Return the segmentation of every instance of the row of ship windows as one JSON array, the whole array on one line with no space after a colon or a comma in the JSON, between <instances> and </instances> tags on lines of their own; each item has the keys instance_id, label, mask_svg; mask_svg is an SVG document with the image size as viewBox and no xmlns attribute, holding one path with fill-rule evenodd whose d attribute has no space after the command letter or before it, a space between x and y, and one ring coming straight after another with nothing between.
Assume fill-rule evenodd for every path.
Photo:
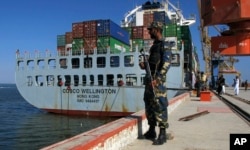
<instances>
[{"instance_id":1,"label":"row of ship windows","mask_svg":"<svg viewBox=\"0 0 250 150\"><path fill-rule=\"evenodd\" d=\"M65 76L59 75L58 76L50 75L45 76L40 75L34 76L36 77L31 76L27 76L27 86L67 86L65 87L72 86L85 86L89 85L94 86L94 85L103 86L121 86L125 84L125 85L130 86L139 86L144 85L144 82L145 74L141 74L141 76L139 77L138 78L136 74L126 74L124 78L122 74L112 75L114 74L101 75L101 74L96 76L92 75L80 75L82 76L76 75L63 75Z\"/></svg>"},{"instance_id":2,"label":"row of ship windows","mask_svg":"<svg viewBox=\"0 0 250 150\"><path fill-rule=\"evenodd\" d=\"M80 68L82 63L83 66L81 67L86 68L92 68L96 63L96 66L94 67L100 68L104 68L108 65L111 67L120 67L120 57L118 56L111 56L108 61L107 58L108 57L98 57L95 59L91 57L86 57L82 60L79 58L72 58L70 63L67 58L63 58L59 59L59 64L60 68L67 69L70 64L71 66L71 68ZM124 56L123 62L125 67L133 67L134 65L134 56L132 55L126 55L128 56ZM51 69L55 69L56 67L56 59L49 59L48 62L48 68ZM27 68L31 70L35 68L35 64L34 60L28 60L27 63ZM45 60L38 60L37 63L39 69L44 69L45 67ZM24 68L24 63L23 61L19 61L18 63L18 67L20 68ZM109 65L107 62L109 61ZM81 62L82 61L84 62Z\"/></svg>"}]
</instances>

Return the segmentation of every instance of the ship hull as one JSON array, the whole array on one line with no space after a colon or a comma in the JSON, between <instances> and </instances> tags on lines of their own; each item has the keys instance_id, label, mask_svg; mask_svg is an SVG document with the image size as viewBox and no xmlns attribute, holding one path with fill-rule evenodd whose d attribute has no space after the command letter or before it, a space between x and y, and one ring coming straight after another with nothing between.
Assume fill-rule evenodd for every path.
<instances>
[{"instance_id":1,"label":"ship hull","mask_svg":"<svg viewBox=\"0 0 250 150\"><path fill-rule=\"evenodd\" d=\"M145 77L145 70L140 69L137 64L133 67L126 68L108 69L103 70L93 69L96 71L88 72L86 76L103 74L106 76L112 74L117 77L120 73L124 77L118 80L124 82L122 85L117 82L109 86L105 85L100 86L95 83L92 85L86 85L70 83L70 84L66 86L64 81L63 85L59 85L59 81L55 77L62 76L74 76L83 74L81 69L68 70L62 69L57 65L54 70L46 69L39 69L40 67L36 66L32 69L27 69L30 67L17 68L16 75L16 84L19 91L24 98L24 99L37 108L45 110L49 112L70 115L99 116L125 116L145 108L143 98L144 92L143 77ZM177 88L182 87L184 75L182 65L175 67L171 67L167 75L166 82L166 87ZM176 90L167 90L168 99L170 99L177 95L178 91ZM136 81L128 82L126 76L132 74L136 77ZM46 78L42 81L38 81L38 77L41 76L48 77L49 76L53 76L53 80ZM140 53L128 53L126 54L121 54L122 57L133 54L135 57L139 57ZM26 62L31 60L29 57L25 59L23 57L18 60L21 62ZM54 58L50 57L46 59L54 59L59 62L62 57L56 57ZM39 57L34 59L35 62L40 60L42 58ZM29 81L29 77L33 77L35 81ZM138 64L139 60L135 59L133 63ZM81 58L82 57L86 57L84 54L77 57ZM182 54L180 58L184 58ZM105 56L109 58L109 55ZM76 56L71 56L75 58Z\"/></svg>"}]
</instances>

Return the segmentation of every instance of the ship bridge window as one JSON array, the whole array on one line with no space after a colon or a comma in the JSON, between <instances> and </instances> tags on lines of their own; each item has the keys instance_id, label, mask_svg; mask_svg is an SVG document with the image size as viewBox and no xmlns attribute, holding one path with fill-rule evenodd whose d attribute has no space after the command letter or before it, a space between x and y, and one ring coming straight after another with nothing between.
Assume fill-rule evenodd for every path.
<instances>
[{"instance_id":1,"label":"ship bridge window","mask_svg":"<svg viewBox=\"0 0 250 150\"><path fill-rule=\"evenodd\" d=\"M24 70L24 62L23 61L19 61L17 62L18 68L18 70Z\"/></svg>"},{"instance_id":2,"label":"ship bridge window","mask_svg":"<svg viewBox=\"0 0 250 150\"><path fill-rule=\"evenodd\" d=\"M92 58L91 58L87 56L88 57L84 58L84 68L92 68Z\"/></svg>"},{"instance_id":3,"label":"ship bridge window","mask_svg":"<svg viewBox=\"0 0 250 150\"><path fill-rule=\"evenodd\" d=\"M94 85L94 75L90 75L90 85Z\"/></svg>"},{"instance_id":4,"label":"ship bridge window","mask_svg":"<svg viewBox=\"0 0 250 150\"><path fill-rule=\"evenodd\" d=\"M103 85L103 75L98 75L98 85Z\"/></svg>"},{"instance_id":5,"label":"ship bridge window","mask_svg":"<svg viewBox=\"0 0 250 150\"><path fill-rule=\"evenodd\" d=\"M106 64L106 60L105 57L97 57L97 67L99 68L103 68L107 65L104 64Z\"/></svg>"},{"instance_id":6,"label":"ship bridge window","mask_svg":"<svg viewBox=\"0 0 250 150\"><path fill-rule=\"evenodd\" d=\"M35 77L37 87L38 86L43 86L44 78L42 75L39 75Z\"/></svg>"},{"instance_id":7,"label":"ship bridge window","mask_svg":"<svg viewBox=\"0 0 250 150\"><path fill-rule=\"evenodd\" d=\"M120 66L119 61L120 63L119 56L111 56L110 59L110 66L113 67L119 67Z\"/></svg>"},{"instance_id":8,"label":"ship bridge window","mask_svg":"<svg viewBox=\"0 0 250 150\"><path fill-rule=\"evenodd\" d=\"M127 74L126 77L126 85L130 86L134 86L137 85L137 79L136 74Z\"/></svg>"},{"instance_id":9,"label":"ship bridge window","mask_svg":"<svg viewBox=\"0 0 250 150\"><path fill-rule=\"evenodd\" d=\"M33 80L32 76L27 76L27 84L28 86L32 86L33 84Z\"/></svg>"},{"instance_id":10,"label":"ship bridge window","mask_svg":"<svg viewBox=\"0 0 250 150\"><path fill-rule=\"evenodd\" d=\"M107 74L107 85L112 85L113 87L114 83L114 75L112 74Z\"/></svg>"},{"instance_id":11,"label":"ship bridge window","mask_svg":"<svg viewBox=\"0 0 250 150\"><path fill-rule=\"evenodd\" d=\"M79 84L79 76L78 75L74 75L74 86L78 86Z\"/></svg>"},{"instance_id":12,"label":"ship bridge window","mask_svg":"<svg viewBox=\"0 0 250 150\"><path fill-rule=\"evenodd\" d=\"M82 75L82 85L85 86L86 86L87 80L86 82L87 78L86 80L86 75Z\"/></svg>"},{"instance_id":13,"label":"ship bridge window","mask_svg":"<svg viewBox=\"0 0 250 150\"><path fill-rule=\"evenodd\" d=\"M37 62L39 69L44 69L45 67L45 61L43 60L38 60Z\"/></svg>"},{"instance_id":14,"label":"ship bridge window","mask_svg":"<svg viewBox=\"0 0 250 150\"><path fill-rule=\"evenodd\" d=\"M48 62L49 67L48 65L49 69L55 69L56 67L56 60L54 59L49 59Z\"/></svg>"},{"instance_id":15,"label":"ship bridge window","mask_svg":"<svg viewBox=\"0 0 250 150\"><path fill-rule=\"evenodd\" d=\"M67 59L65 58L63 58L59 60L60 66L60 68L66 69L67 67Z\"/></svg>"},{"instance_id":16,"label":"ship bridge window","mask_svg":"<svg viewBox=\"0 0 250 150\"><path fill-rule=\"evenodd\" d=\"M34 60L28 60L27 62L28 70L34 70L35 65Z\"/></svg>"},{"instance_id":17,"label":"ship bridge window","mask_svg":"<svg viewBox=\"0 0 250 150\"><path fill-rule=\"evenodd\" d=\"M71 76L69 75L65 75L65 86L70 86L71 82Z\"/></svg>"},{"instance_id":18,"label":"ship bridge window","mask_svg":"<svg viewBox=\"0 0 250 150\"><path fill-rule=\"evenodd\" d=\"M125 67L133 67L134 65L134 56L132 55L127 55L129 56L125 56L124 59L124 63Z\"/></svg>"},{"instance_id":19,"label":"ship bridge window","mask_svg":"<svg viewBox=\"0 0 250 150\"><path fill-rule=\"evenodd\" d=\"M49 75L46 77L47 85L48 86L54 86L54 76L53 75Z\"/></svg>"},{"instance_id":20,"label":"ship bridge window","mask_svg":"<svg viewBox=\"0 0 250 150\"><path fill-rule=\"evenodd\" d=\"M80 62L79 58L72 58L71 62L72 64L72 68L79 68L80 64Z\"/></svg>"}]
</instances>

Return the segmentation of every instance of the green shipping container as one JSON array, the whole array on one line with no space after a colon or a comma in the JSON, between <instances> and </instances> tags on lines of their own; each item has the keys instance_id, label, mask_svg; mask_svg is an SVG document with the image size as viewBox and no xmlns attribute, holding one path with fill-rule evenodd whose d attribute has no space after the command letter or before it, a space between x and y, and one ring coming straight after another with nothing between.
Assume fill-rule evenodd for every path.
<instances>
[{"instance_id":1,"label":"green shipping container","mask_svg":"<svg viewBox=\"0 0 250 150\"><path fill-rule=\"evenodd\" d=\"M135 52L137 47L138 47L138 51L140 51L143 47L144 49L144 40L142 39L133 39L132 42L132 52Z\"/></svg>"},{"instance_id":2,"label":"green shipping container","mask_svg":"<svg viewBox=\"0 0 250 150\"><path fill-rule=\"evenodd\" d=\"M60 46L65 46L66 42L66 41L65 37L66 39L65 35L57 35L57 47Z\"/></svg>"},{"instance_id":3,"label":"green shipping container","mask_svg":"<svg viewBox=\"0 0 250 150\"><path fill-rule=\"evenodd\" d=\"M164 37L173 37L177 36L177 25L175 24L168 24L166 25L165 25L163 29L163 33Z\"/></svg>"},{"instance_id":4,"label":"green shipping container","mask_svg":"<svg viewBox=\"0 0 250 150\"><path fill-rule=\"evenodd\" d=\"M84 43L83 39L73 39L72 46L72 53L77 53L81 51L83 49Z\"/></svg>"},{"instance_id":5,"label":"green shipping container","mask_svg":"<svg viewBox=\"0 0 250 150\"><path fill-rule=\"evenodd\" d=\"M129 52L130 50L130 46L123 43L118 40L117 40L110 36L99 36L97 40L97 53L99 54L103 54L107 53L107 48L110 48L110 53L114 53Z\"/></svg>"}]
</instances>

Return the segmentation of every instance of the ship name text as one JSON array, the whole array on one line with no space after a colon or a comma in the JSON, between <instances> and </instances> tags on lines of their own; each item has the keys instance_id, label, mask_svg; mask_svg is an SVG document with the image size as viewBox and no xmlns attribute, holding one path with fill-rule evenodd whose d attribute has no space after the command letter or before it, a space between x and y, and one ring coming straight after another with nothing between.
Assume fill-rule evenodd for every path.
<instances>
[{"instance_id":1,"label":"ship name text","mask_svg":"<svg viewBox=\"0 0 250 150\"><path fill-rule=\"evenodd\" d=\"M71 93L76 94L76 96L77 102L86 103L98 103L100 102L100 98L101 98L100 94L116 94L116 89L72 89L66 88L68 89L63 89L62 92L64 93L73 94Z\"/></svg>"}]
</instances>

